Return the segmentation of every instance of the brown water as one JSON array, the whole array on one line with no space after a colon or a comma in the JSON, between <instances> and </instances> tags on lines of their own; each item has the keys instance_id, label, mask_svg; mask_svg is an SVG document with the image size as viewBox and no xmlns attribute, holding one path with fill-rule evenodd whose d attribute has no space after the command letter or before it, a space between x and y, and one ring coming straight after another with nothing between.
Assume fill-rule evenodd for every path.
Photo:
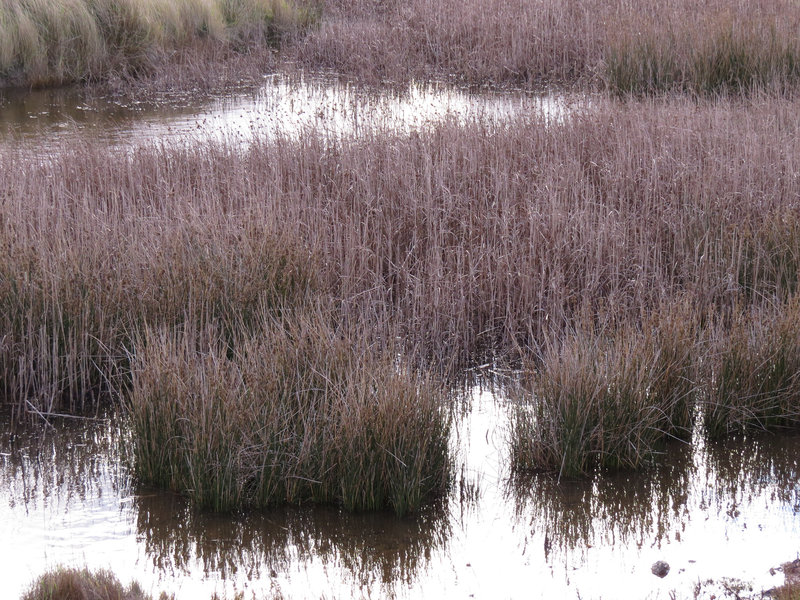
<instances>
[{"instance_id":1,"label":"brown water","mask_svg":"<svg viewBox=\"0 0 800 600\"><path fill-rule=\"evenodd\" d=\"M514 483L505 470L508 460L505 438L509 406L499 395L475 388L469 392L452 441L458 450L459 482L449 496L409 518L397 519L391 514L349 514L332 507L295 507L230 516L194 512L181 497L133 486L121 456L121 433L114 421L71 421L13 433L5 426L0 433L0 531L4 597L16 598L37 575L59 564L113 569L123 581L138 579L148 589L174 591L179 599L208 598L216 592L253 591L259 598L278 589L289 598L350 597L395 598L652 598L692 598L696 584L713 578L714 583L703 585L701 597L724 597L725 578L734 577L753 586L755 593L783 582L780 575L771 576L768 569L795 557L800 549L800 436L765 436L706 447L675 445L650 471L567 482L540 475ZM650 565L665 559L673 569L663 581L650 574Z\"/></svg>"}]
</instances>

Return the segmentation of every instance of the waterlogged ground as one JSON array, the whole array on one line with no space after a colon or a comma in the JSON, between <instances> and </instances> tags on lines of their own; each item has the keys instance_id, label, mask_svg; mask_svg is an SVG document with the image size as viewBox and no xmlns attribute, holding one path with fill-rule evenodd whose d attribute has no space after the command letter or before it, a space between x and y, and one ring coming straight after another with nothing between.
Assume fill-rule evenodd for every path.
<instances>
[{"instance_id":1,"label":"waterlogged ground","mask_svg":"<svg viewBox=\"0 0 800 600\"><path fill-rule=\"evenodd\" d=\"M476 387L466 392L452 440L458 456L453 494L410 518L398 519L390 514L346 514L334 508L296 507L230 517L194 512L180 497L137 487L130 479L122 452L124 436L118 420L69 420L10 432L8 418L0 416L0 555L2 597L14 599L42 572L59 565L110 568L125 582L135 578L151 591L166 590L185 600L209 598L213 592L253 591L258 598L280 591L288 598L604 598L678 598L734 596L743 581L756 593L782 583L782 574L770 575L770 568L797 557L800 527L800 436L773 436L736 440L720 445L676 445L648 472L558 482L546 475L512 482L506 440L509 406L503 395ZM79 132L111 145L232 138L246 141L256 136L295 136L310 128L317 134L356 135L376 129L420 130L443 119L503 119L520 111L539 110L559 119L576 104L565 99L510 93L474 93L439 85L413 85L401 92L379 94L326 78L287 79L272 76L260 90L245 90L222 97L166 96L145 102L83 96L75 91L0 92L0 143L18 143L47 153L50 146ZM663 581L650 573L655 560L667 560L672 570Z\"/></svg>"},{"instance_id":2,"label":"waterlogged ground","mask_svg":"<svg viewBox=\"0 0 800 600\"><path fill-rule=\"evenodd\" d=\"M396 91L369 89L352 85L332 77L272 75L266 78L263 87L220 95L206 94L166 94L143 101L126 98L90 95L78 89L63 89L28 91L0 91L0 140L46 140L49 145L78 132L89 133L99 141L125 145L167 140L191 143L205 139L248 141L254 137L297 136L310 129L317 135L356 135L376 131L403 131L418 130L447 119L501 121L524 111L543 111L554 118L561 118L578 100L552 95L515 92L478 92L435 83L417 83Z\"/></svg>"},{"instance_id":3,"label":"waterlogged ground","mask_svg":"<svg viewBox=\"0 0 800 600\"><path fill-rule=\"evenodd\" d=\"M209 598L213 592L254 591L259 598L280 590L287 598L352 597L389 598L672 598L692 598L699 582L702 597L725 597L725 589L748 584L756 593L782 583L781 574L770 575L770 569L796 556L800 534L800 436L766 436L710 447L677 445L650 471L559 483L544 475L513 483L508 475L505 436L509 406L501 396L475 388L468 393L452 439L458 450L458 481L449 497L411 517L399 520L391 514L347 514L333 508L296 507L231 517L195 512L178 496L135 487L121 457L121 432L114 420L61 422L52 427L0 432L0 564L4 565L3 597L15 598L42 572L59 564L113 569L123 581L138 579L147 589L174 591L179 599ZM657 560L667 560L672 570L663 581L650 574L650 565Z\"/></svg>"}]
</instances>

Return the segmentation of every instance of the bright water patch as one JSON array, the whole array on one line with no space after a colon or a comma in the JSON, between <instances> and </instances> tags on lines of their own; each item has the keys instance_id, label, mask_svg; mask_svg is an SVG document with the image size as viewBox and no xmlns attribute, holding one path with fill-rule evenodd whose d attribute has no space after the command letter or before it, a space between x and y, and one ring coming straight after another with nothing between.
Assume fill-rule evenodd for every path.
<instances>
[{"instance_id":1,"label":"bright water patch","mask_svg":"<svg viewBox=\"0 0 800 600\"><path fill-rule=\"evenodd\" d=\"M541 113L558 120L578 103L561 95L534 95L522 92L474 91L437 83L414 83L401 90L371 89L323 76L290 77L272 74L260 88L217 95L165 95L145 102L109 97L90 97L77 90L48 90L20 93L0 91L0 137L7 139L33 139L51 144L60 139L67 139L79 132L88 133L96 140L121 145L166 141L195 143L207 140L247 142L255 138L297 137L306 132L334 137L360 135L378 131L406 132L423 129L446 120L465 121L475 119L496 124L525 113Z\"/></svg>"},{"instance_id":2,"label":"bright water patch","mask_svg":"<svg viewBox=\"0 0 800 600\"><path fill-rule=\"evenodd\" d=\"M137 578L147 589L175 592L179 599L204 599L216 592L253 591L258 599L279 589L288 598L350 597L397 598L671 598L693 598L696 585L712 578L700 597L723 596L726 576L751 584L755 593L782 583L781 575L770 576L769 569L796 557L800 535L800 436L766 436L709 446L674 445L656 466L644 472L597 476L584 480L559 482L543 474L516 481L509 476L506 437L509 405L500 396L475 387L455 428L453 443L458 449L458 478L450 496L403 520L388 513L350 514L333 507L294 507L227 516L196 512L179 496L133 487L121 460L119 439L123 434L112 421L63 423L54 431L0 432L0 560L4 567L4 593L15 599L36 576L58 564L112 569L124 583ZM669 562L672 570L662 581L651 574L650 567L657 559Z\"/></svg>"}]
</instances>

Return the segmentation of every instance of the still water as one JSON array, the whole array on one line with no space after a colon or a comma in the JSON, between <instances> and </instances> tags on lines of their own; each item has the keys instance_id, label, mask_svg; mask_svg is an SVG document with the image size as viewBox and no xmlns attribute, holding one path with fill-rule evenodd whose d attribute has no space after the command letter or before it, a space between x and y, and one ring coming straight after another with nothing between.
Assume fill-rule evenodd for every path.
<instances>
[{"instance_id":1,"label":"still water","mask_svg":"<svg viewBox=\"0 0 800 600\"><path fill-rule=\"evenodd\" d=\"M11 432L7 418L0 417L0 597L16 599L39 574L58 565L112 569L125 584L134 578L152 593L163 590L187 600L240 591L260 599L282 593L288 598L669 598L722 597L740 581L752 586L754 594L782 583L782 576L769 570L798 556L800 542L800 436L770 436L736 440L720 445L675 445L649 471L559 482L543 474L516 481L508 471L507 429L510 406L503 393L476 386L466 391L451 441L457 456L456 482L450 495L409 518L399 519L390 514L347 514L333 507L294 507L230 516L194 512L180 497L137 486L126 469L125 434L119 419L71 420ZM515 93L475 93L438 84L412 85L402 92L378 93L322 77L295 79L269 77L259 90L244 90L221 97L193 95L162 96L147 101L91 96L68 90L0 94L0 143L40 149L72 136L86 136L110 145L235 139L245 143L256 136L353 135L384 129L399 131L421 130L444 119L501 121L522 111L539 111L558 120L586 101ZM656 560L668 561L672 571L662 580L649 571Z\"/></svg>"},{"instance_id":2,"label":"still water","mask_svg":"<svg viewBox=\"0 0 800 600\"><path fill-rule=\"evenodd\" d=\"M0 434L0 562L4 566L3 597L16 598L40 573L59 564L111 569L125 582L136 578L147 590L175 592L178 599L209 598L214 593L243 591L260 599L281 591L287 598L671 598L692 598L699 584L702 598L724 597L725 588L744 581L757 593L782 583L782 576L769 570L797 556L800 533L800 436L763 436L716 445L675 445L647 472L559 482L543 475L516 482L507 471L506 427L510 407L500 394L476 387L467 392L452 438L458 457L458 480L449 496L410 517L399 519L390 514L349 514L332 507L294 507L230 516L195 512L180 497L135 486L124 464L124 434L115 420L74 420L13 432L4 426ZM667 560L672 570L662 581L650 573L655 560Z\"/></svg>"},{"instance_id":3,"label":"still water","mask_svg":"<svg viewBox=\"0 0 800 600\"><path fill-rule=\"evenodd\" d=\"M414 83L404 89L390 91L356 86L329 76L287 77L271 74L260 88L243 90L222 95L180 93L156 95L147 100L91 95L78 89L63 89L28 91L0 91L0 140L59 140L81 133L99 141L123 145L154 141L193 143L203 140L234 140L244 143L251 139L275 136L295 137L311 131L315 135L357 135L375 131L403 131L418 130L448 119L463 121L475 119L496 123L523 112L537 111L555 119L561 118L582 101L558 95L513 92L477 92L436 83Z\"/></svg>"}]
</instances>

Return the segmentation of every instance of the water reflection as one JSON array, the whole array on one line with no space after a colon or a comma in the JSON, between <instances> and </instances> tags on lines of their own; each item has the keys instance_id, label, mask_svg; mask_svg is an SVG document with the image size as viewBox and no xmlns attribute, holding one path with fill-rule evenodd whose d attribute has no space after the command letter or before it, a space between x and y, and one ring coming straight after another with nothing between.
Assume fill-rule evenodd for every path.
<instances>
[{"instance_id":1,"label":"water reflection","mask_svg":"<svg viewBox=\"0 0 800 600\"><path fill-rule=\"evenodd\" d=\"M169 140L189 144L204 140L247 142L255 138L294 137L311 130L316 135L339 136L381 131L404 132L427 127L447 119L461 121L480 119L487 122L500 122L520 113L540 112L555 118L564 117L570 103L564 96L542 95L509 91L474 91L436 83L413 83L403 90L377 89L354 85L331 76L294 76L270 75L260 88L229 91L222 95L165 94L145 101L93 95L81 89L21 91L0 90L0 140L30 140L51 145L54 141L87 132L93 139L116 145L127 145Z\"/></svg>"},{"instance_id":2,"label":"water reflection","mask_svg":"<svg viewBox=\"0 0 800 600\"><path fill-rule=\"evenodd\" d=\"M514 501L518 518L528 518L533 532L542 529L547 540L548 551L565 554L576 551L586 554L590 548L600 545L624 545L640 547L647 543L658 547L664 541L675 537L690 517L688 506L692 483L700 467L695 461L697 457L689 444L675 443L655 465L644 472L630 473L597 474L589 480L559 481L553 476L539 473L516 478L510 482L507 494Z\"/></svg>"},{"instance_id":3,"label":"water reflection","mask_svg":"<svg viewBox=\"0 0 800 600\"><path fill-rule=\"evenodd\" d=\"M242 574L249 580L290 579L297 564L316 562L326 569L348 573L356 590L383 588L387 591L398 585L410 585L433 553L444 551L449 533L448 518L443 502L427 507L421 514L399 519L388 513L355 514L342 511L334 507L283 507L264 512L230 517L194 511L181 498L157 493L136 496L135 507L137 532L154 567L162 572L190 574L199 567L205 576L214 575L227 580Z\"/></svg>"},{"instance_id":4,"label":"water reflection","mask_svg":"<svg viewBox=\"0 0 800 600\"><path fill-rule=\"evenodd\" d=\"M169 590L181 598L208 598L215 593L280 591L288 597L485 597L692 598L697 581L734 576L753 582L756 591L781 583L781 578L769 576L769 568L796 557L800 535L800 436L756 436L710 446L674 444L652 468L637 474L596 475L589 480L561 481L541 473L513 481L508 477L506 444L508 407L500 393L474 387L459 418L452 442L458 453L458 479L451 496L404 520L389 514L350 514L333 507L290 507L231 516L196 512L180 497L132 486L123 458L124 434L114 420L54 422L55 428L10 429L0 425L0 534L7 542L0 547L0 563L8 567L3 589L13 599L41 572L58 564L114 569L123 582L135 578L152 591ZM654 560L667 560L673 569L663 581L649 574ZM721 593L712 586L706 593Z\"/></svg>"}]
</instances>

